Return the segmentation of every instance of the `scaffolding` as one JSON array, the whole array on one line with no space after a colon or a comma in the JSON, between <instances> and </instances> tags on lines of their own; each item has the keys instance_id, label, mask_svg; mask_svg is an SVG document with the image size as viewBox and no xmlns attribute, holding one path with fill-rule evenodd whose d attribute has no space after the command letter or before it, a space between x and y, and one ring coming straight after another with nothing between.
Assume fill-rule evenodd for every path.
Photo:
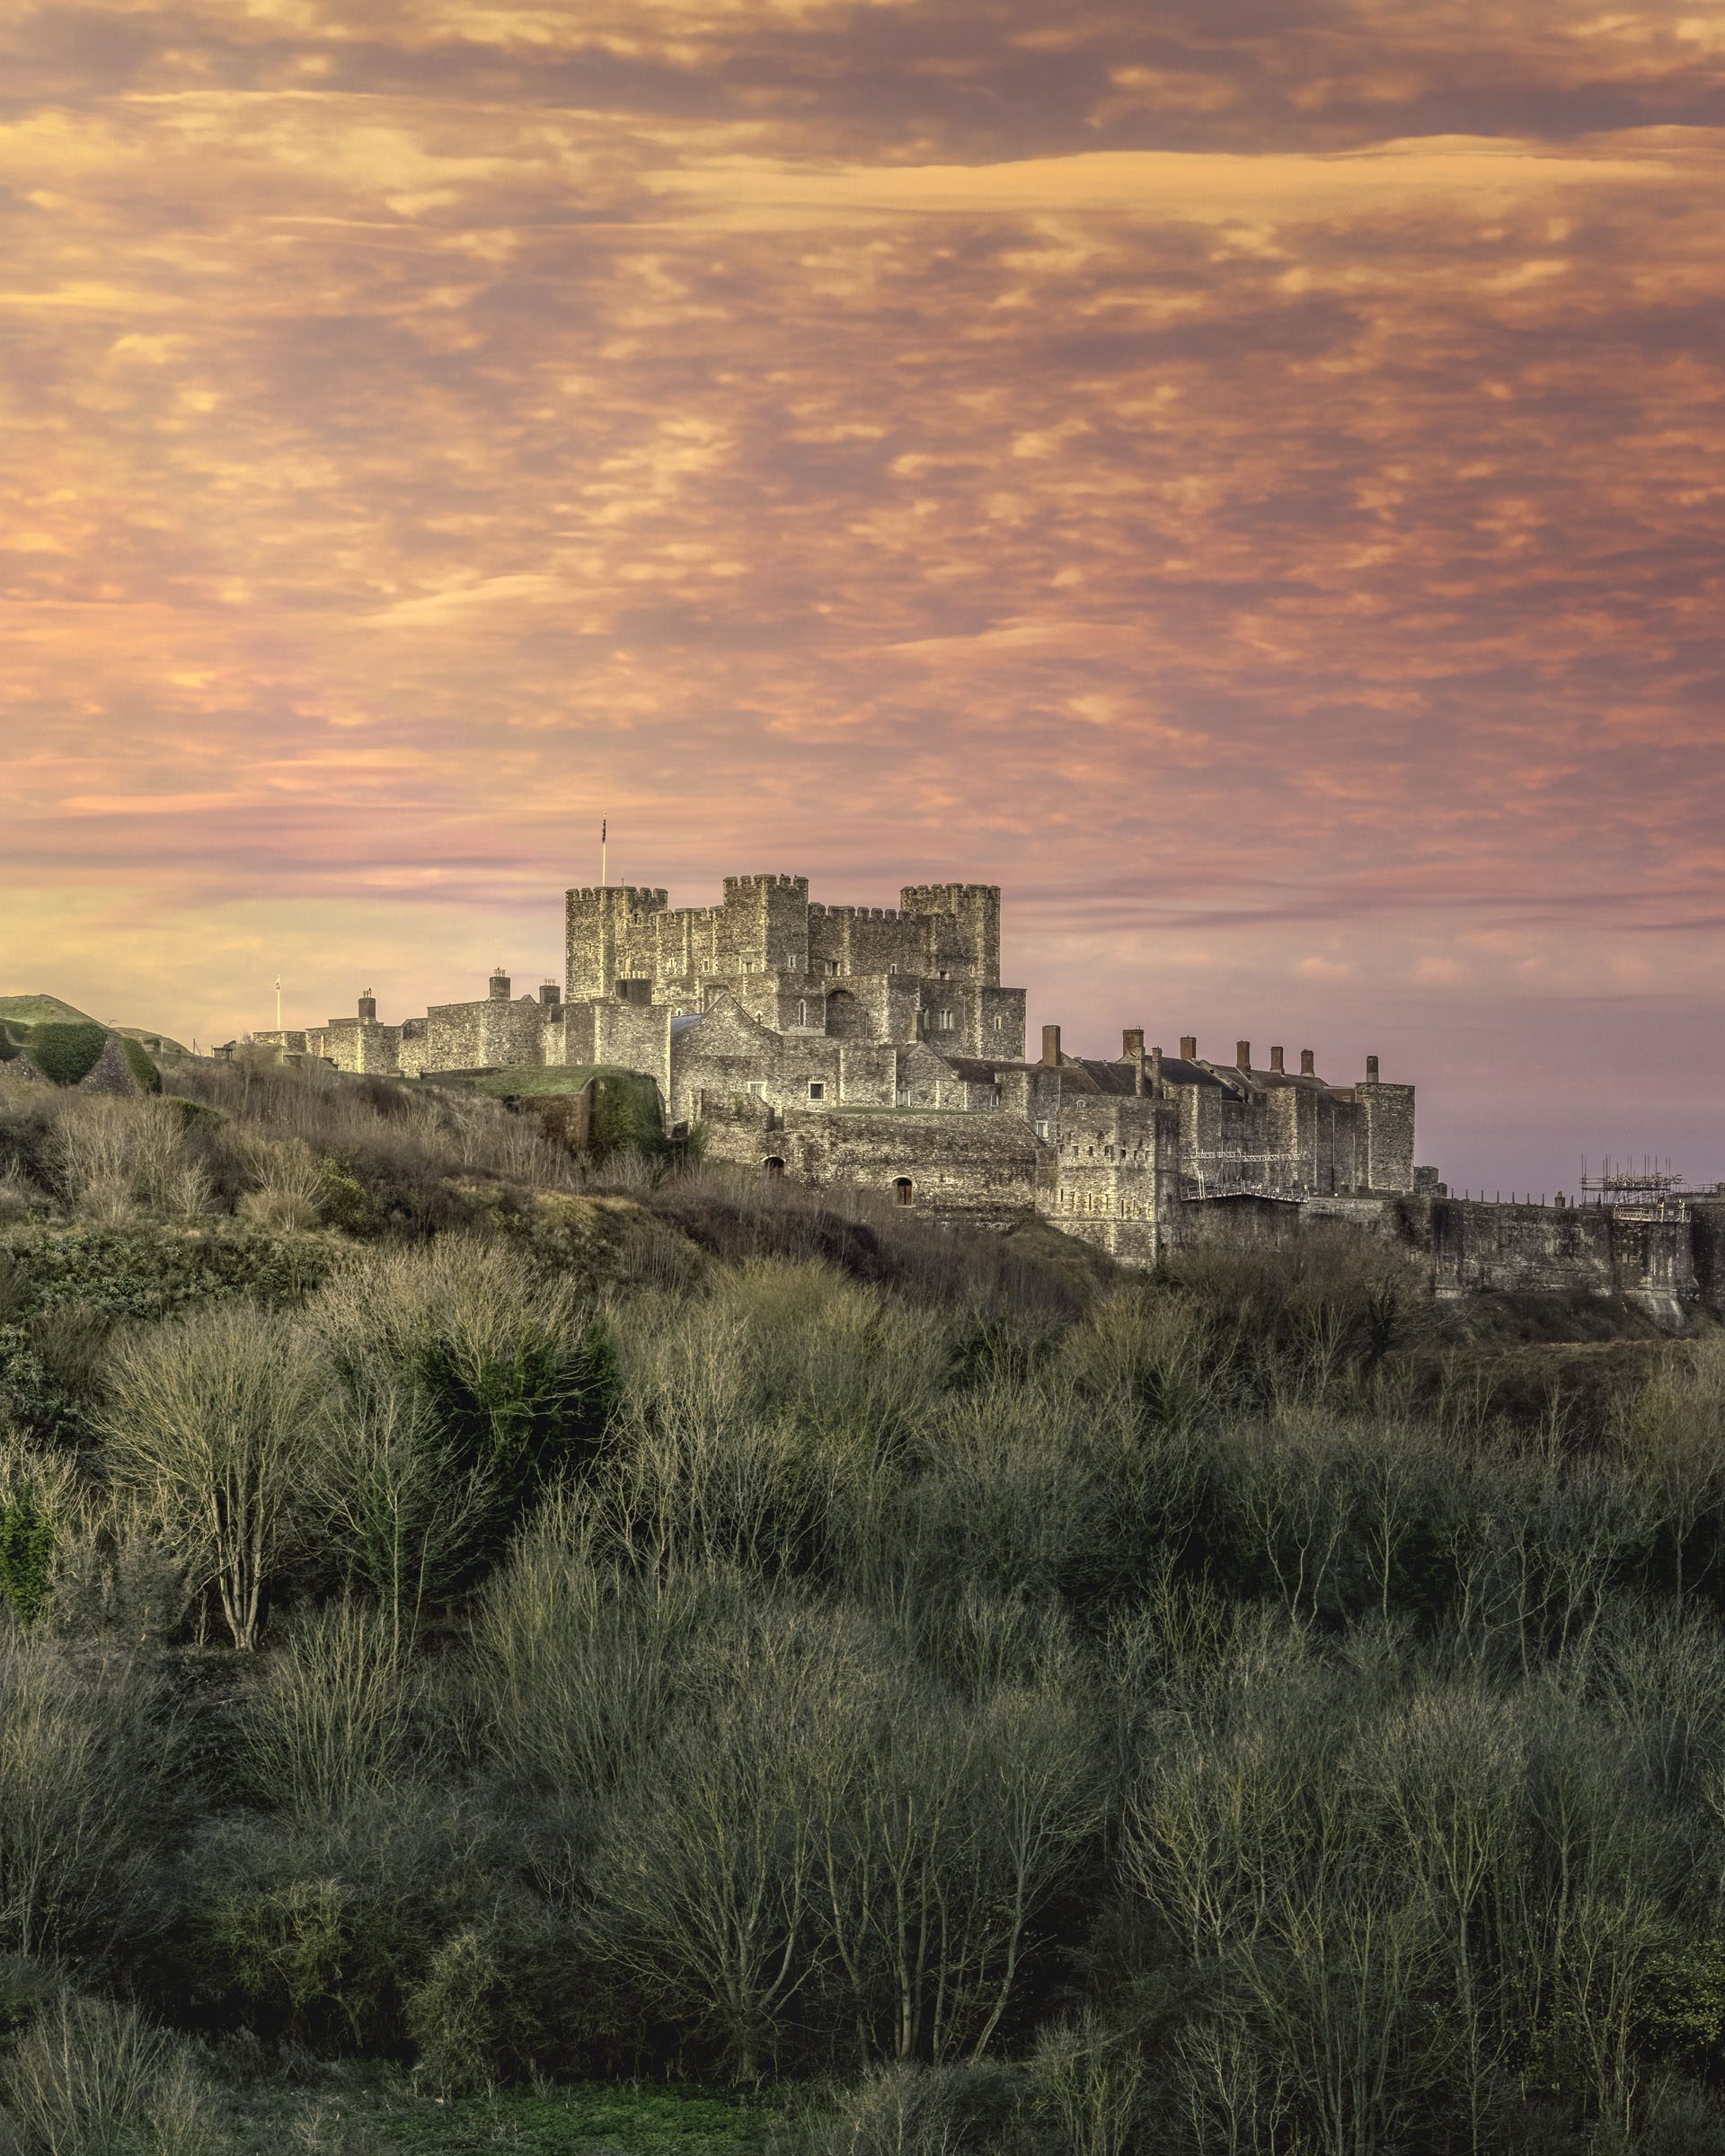
<instances>
[{"instance_id":1,"label":"scaffolding","mask_svg":"<svg viewBox=\"0 0 1725 2156\"><path fill-rule=\"evenodd\" d=\"M1199 1151L1190 1170L1182 1171L1179 1179L1181 1197L1190 1201L1244 1197L1257 1197L1281 1203L1303 1203L1315 1194L1308 1184L1288 1179L1289 1159L1284 1152L1251 1153L1234 1148Z\"/></svg>"},{"instance_id":2,"label":"scaffolding","mask_svg":"<svg viewBox=\"0 0 1725 2156\"><path fill-rule=\"evenodd\" d=\"M1584 1155L1580 1185L1584 1201L1608 1207L1625 1219L1665 1220L1687 1218L1692 1193L1686 1188L1686 1179L1673 1168L1670 1159L1644 1154L1639 1164L1606 1156L1596 1173L1590 1173Z\"/></svg>"}]
</instances>

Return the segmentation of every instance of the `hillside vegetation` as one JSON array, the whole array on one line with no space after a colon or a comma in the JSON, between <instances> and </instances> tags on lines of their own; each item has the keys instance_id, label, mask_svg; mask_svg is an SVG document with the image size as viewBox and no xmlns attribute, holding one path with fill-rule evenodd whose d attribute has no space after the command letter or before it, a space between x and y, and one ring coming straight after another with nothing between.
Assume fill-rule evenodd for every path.
<instances>
[{"instance_id":1,"label":"hillside vegetation","mask_svg":"<svg viewBox=\"0 0 1725 2156\"><path fill-rule=\"evenodd\" d=\"M1216 1249L1134 1277L1055 1234L955 1239L900 1211L617 1153L586 1167L531 1117L466 1091L277 1067L261 1056L172 1071L182 1095L118 1100L0 1081L0 2138L15 2152L745 2148L814 2156L1315 2152L1725 2153L1725 1342L1633 1343L1570 1393L1496 1385L1500 1339L1476 1348L1398 1253L1331 1230L1287 1252Z\"/></svg>"},{"instance_id":2,"label":"hillside vegetation","mask_svg":"<svg viewBox=\"0 0 1725 2156\"><path fill-rule=\"evenodd\" d=\"M60 998L47 994L0 994L0 1025L10 1024L14 1032L42 1023L61 1024L102 1023ZM182 1045L155 1028L114 1025L108 1029L128 1039L158 1041L164 1053L182 1057L190 1053Z\"/></svg>"}]
</instances>

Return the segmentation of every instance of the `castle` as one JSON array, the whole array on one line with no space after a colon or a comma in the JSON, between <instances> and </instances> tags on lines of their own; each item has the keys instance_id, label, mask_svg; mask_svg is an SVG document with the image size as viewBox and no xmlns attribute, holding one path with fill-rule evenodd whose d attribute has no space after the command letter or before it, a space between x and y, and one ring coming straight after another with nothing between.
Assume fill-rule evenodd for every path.
<instances>
[{"instance_id":1,"label":"castle","mask_svg":"<svg viewBox=\"0 0 1725 2156\"><path fill-rule=\"evenodd\" d=\"M368 992L352 1018L257 1038L348 1070L418 1075L533 1066L621 1066L655 1079L669 1126L702 1127L709 1156L812 1182L872 1185L904 1204L990 1224L1038 1213L1126 1261L1152 1265L1216 1198L1338 1210L1414 1191L1414 1088L1382 1081L1370 1056L1362 1080L1340 1086L1320 1077L1310 1048L1290 1070L1278 1046L1261 1068L1243 1040L1231 1064L1202 1059L1190 1035L1170 1055L1129 1028L1110 1060L1066 1054L1058 1025L1043 1027L1039 1057L1026 1060L1024 990L1000 985L1000 888L967 883L906 887L898 909L810 903L807 878L779 874L727 877L718 906L671 909L664 889L606 885L567 892L564 979L518 998L500 970L482 999L441 1005L397 1026L382 1024Z\"/></svg>"}]
</instances>

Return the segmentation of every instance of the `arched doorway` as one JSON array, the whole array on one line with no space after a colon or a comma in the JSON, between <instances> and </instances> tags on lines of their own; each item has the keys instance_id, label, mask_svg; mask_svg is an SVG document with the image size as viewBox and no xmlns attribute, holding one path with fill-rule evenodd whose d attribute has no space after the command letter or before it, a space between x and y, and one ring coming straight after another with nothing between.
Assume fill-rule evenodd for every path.
<instances>
[{"instance_id":1,"label":"arched doorway","mask_svg":"<svg viewBox=\"0 0 1725 2156\"><path fill-rule=\"evenodd\" d=\"M827 996L825 1011L825 1030L827 1036L843 1039L858 1039L867 1038L869 1029L866 1012L851 992L838 988Z\"/></svg>"},{"instance_id":2,"label":"arched doorway","mask_svg":"<svg viewBox=\"0 0 1725 2156\"><path fill-rule=\"evenodd\" d=\"M897 1205L908 1206L914 1203L914 1191L912 1180L906 1175L894 1180L892 1186L894 1201Z\"/></svg>"},{"instance_id":3,"label":"arched doorway","mask_svg":"<svg viewBox=\"0 0 1725 2156\"><path fill-rule=\"evenodd\" d=\"M782 1179L784 1173L785 1162L782 1156L767 1156L763 1162L764 1171L769 1180Z\"/></svg>"}]
</instances>

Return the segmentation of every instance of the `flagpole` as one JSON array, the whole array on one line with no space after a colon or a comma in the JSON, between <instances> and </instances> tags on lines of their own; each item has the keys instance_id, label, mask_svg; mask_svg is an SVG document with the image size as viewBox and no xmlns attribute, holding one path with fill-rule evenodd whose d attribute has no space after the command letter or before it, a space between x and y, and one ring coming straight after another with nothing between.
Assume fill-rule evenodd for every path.
<instances>
[{"instance_id":1,"label":"flagpole","mask_svg":"<svg viewBox=\"0 0 1725 2156\"><path fill-rule=\"evenodd\" d=\"M277 975L275 983L277 1031L282 1030L281 983L280 975Z\"/></svg>"},{"instance_id":2,"label":"flagpole","mask_svg":"<svg viewBox=\"0 0 1725 2156\"><path fill-rule=\"evenodd\" d=\"M601 844L601 888L605 888L607 883L606 863L608 819L602 819Z\"/></svg>"}]
</instances>

